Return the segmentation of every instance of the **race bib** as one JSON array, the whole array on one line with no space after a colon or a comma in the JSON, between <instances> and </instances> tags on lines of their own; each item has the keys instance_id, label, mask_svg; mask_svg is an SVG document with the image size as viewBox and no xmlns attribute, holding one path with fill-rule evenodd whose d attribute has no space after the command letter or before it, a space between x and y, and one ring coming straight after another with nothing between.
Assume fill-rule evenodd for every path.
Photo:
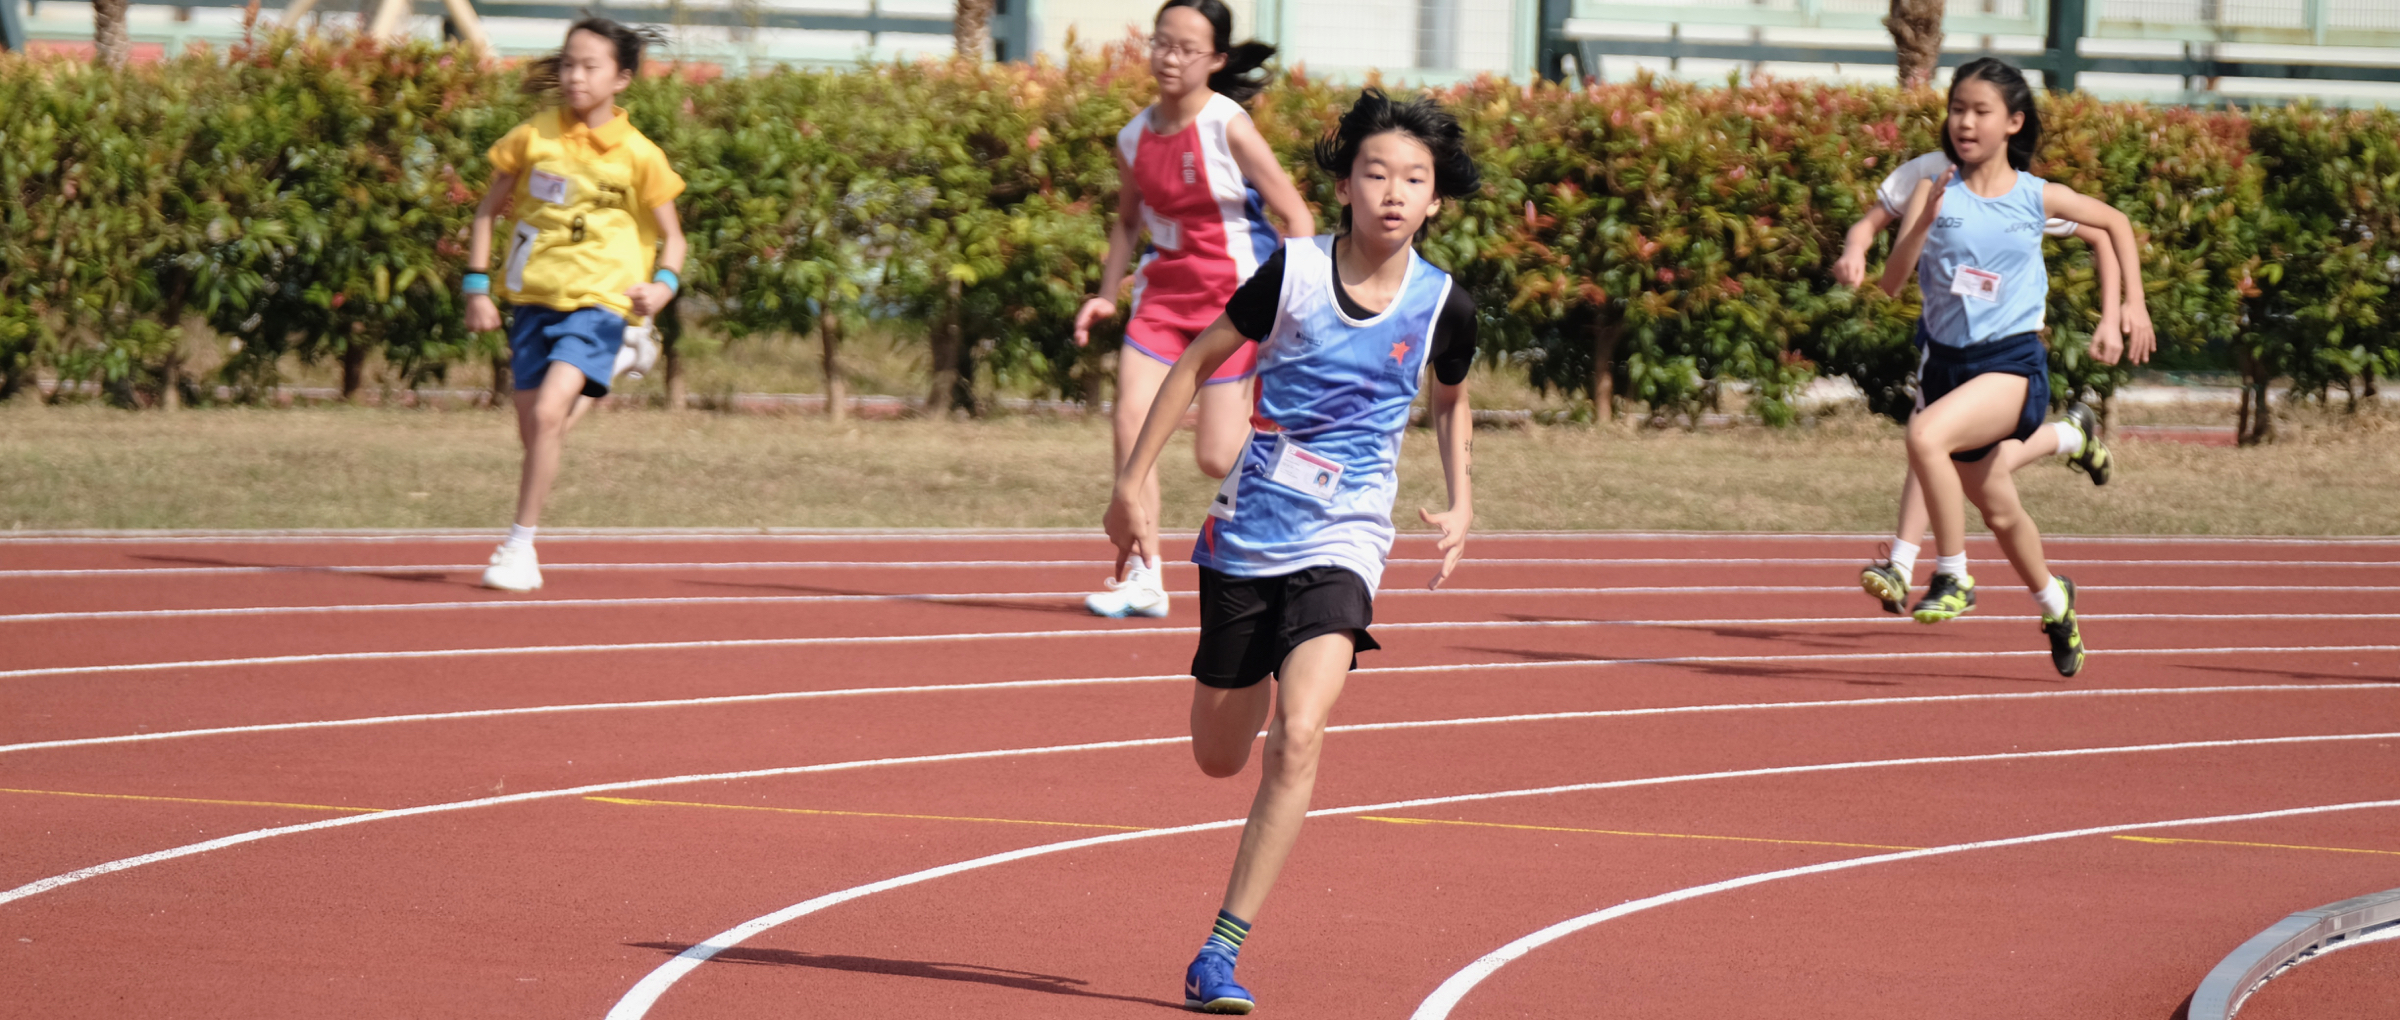
<instances>
[{"instance_id":1,"label":"race bib","mask_svg":"<svg viewBox=\"0 0 2400 1020\"><path fill-rule=\"evenodd\" d=\"M1955 270L1951 287L1952 294L1994 303L2001 299L2003 279L1999 274L1975 268L1961 266Z\"/></svg>"},{"instance_id":2,"label":"race bib","mask_svg":"<svg viewBox=\"0 0 2400 1020\"><path fill-rule=\"evenodd\" d=\"M1167 251L1180 251L1182 247L1180 226L1175 222L1158 215L1145 206L1143 210L1144 223L1154 247Z\"/></svg>"},{"instance_id":3,"label":"race bib","mask_svg":"<svg viewBox=\"0 0 2400 1020\"><path fill-rule=\"evenodd\" d=\"M1269 477L1278 483L1329 502L1336 494L1344 467L1285 438L1279 438Z\"/></svg>"},{"instance_id":4,"label":"race bib","mask_svg":"<svg viewBox=\"0 0 2400 1020\"><path fill-rule=\"evenodd\" d=\"M1228 473L1212 501L1208 511L1209 516L1221 520L1230 521L1234 520L1237 503L1239 483L1242 473L1242 466L1238 461L1235 468Z\"/></svg>"},{"instance_id":5,"label":"race bib","mask_svg":"<svg viewBox=\"0 0 2400 1020\"><path fill-rule=\"evenodd\" d=\"M529 192L534 199L553 204L563 204L567 202L568 188L568 179L562 175L535 168L531 173L528 183Z\"/></svg>"},{"instance_id":6,"label":"race bib","mask_svg":"<svg viewBox=\"0 0 2400 1020\"><path fill-rule=\"evenodd\" d=\"M512 239L510 255L505 268L505 280L508 291L520 291L524 288L523 272L539 236L539 230L529 224L519 223L516 228Z\"/></svg>"}]
</instances>

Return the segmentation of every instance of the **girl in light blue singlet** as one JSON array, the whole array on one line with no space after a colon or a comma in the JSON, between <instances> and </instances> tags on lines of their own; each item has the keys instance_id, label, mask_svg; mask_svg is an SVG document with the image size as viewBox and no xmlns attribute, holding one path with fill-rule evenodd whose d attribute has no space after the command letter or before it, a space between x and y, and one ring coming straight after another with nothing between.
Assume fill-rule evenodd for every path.
<instances>
[{"instance_id":1,"label":"girl in light blue singlet","mask_svg":"<svg viewBox=\"0 0 2400 1020\"><path fill-rule=\"evenodd\" d=\"M1912 615L1923 624L1955 619L1975 606L1975 585L1965 565L1964 502L1973 500L2006 556L2042 608L2042 623L2058 672L2073 677L2084 663L2084 646L2074 612L2074 585L2047 570L2038 530L2022 508L2008 471L1989 455L2001 441L2026 439L2042 426L2048 404L2047 353L2040 335L2049 284L2041 248L2045 217L2061 218L2107 231L2126 274L2139 279L2139 253L2128 218L2107 204L2028 173L2042 130L2031 90L2019 71L2000 60L1985 57L1961 66L1954 75L1942 143L1955 168L1937 182L1924 214L1896 243L1884 287L1895 292L1913 262L1924 299L1919 331L1925 352L1920 374L1921 409L1909 421L1907 449L1930 513L1939 558L1932 581ZM2135 289L2124 310L2132 350L2145 353L2154 343L2150 320Z\"/></svg>"},{"instance_id":2,"label":"girl in light blue singlet","mask_svg":"<svg viewBox=\"0 0 2400 1020\"><path fill-rule=\"evenodd\" d=\"M1233 295L1222 314L1187 347L1169 371L1131 452L1120 469L1104 524L1120 551L1118 567L1158 555L1157 530L1140 488L1202 383L1247 340L1258 344L1254 433L1209 509L1191 558L1200 568L1201 631L1193 664L1192 748L1202 772L1222 779L1242 772L1261 724L1267 724L1260 784L1217 918L1183 982L1185 1005L1204 1012L1247 1014L1256 998L1233 977L1241 946L1296 841L1311 796L1323 731L1358 652L1372 650L1372 603L1394 535L1392 521L1399 445L1425 374L1433 375L1432 414L1451 503L1444 512L1418 511L1440 533L1438 585L1456 567L1473 514L1466 464L1471 423L1464 384L1475 346L1474 302L1413 248L1442 198L1474 193L1480 180L1457 121L1428 98L1400 104L1369 88L1315 152L1343 204L1340 234L1286 240Z\"/></svg>"}]
</instances>

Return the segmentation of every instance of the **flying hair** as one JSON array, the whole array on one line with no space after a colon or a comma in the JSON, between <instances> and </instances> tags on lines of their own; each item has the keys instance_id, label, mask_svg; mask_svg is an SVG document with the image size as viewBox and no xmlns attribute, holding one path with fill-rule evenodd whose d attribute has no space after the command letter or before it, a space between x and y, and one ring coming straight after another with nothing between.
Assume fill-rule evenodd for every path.
<instances>
[{"instance_id":1,"label":"flying hair","mask_svg":"<svg viewBox=\"0 0 2400 1020\"><path fill-rule=\"evenodd\" d=\"M589 32L608 40L612 46L618 68L639 77L643 50L647 45L663 45L667 39L661 30L650 26L636 28L602 17L590 15L587 10L586 15L569 26L567 38L579 31ZM562 43L561 52L529 62L520 86L521 92L528 95L543 95L556 91L559 86L558 70L565 51Z\"/></svg>"},{"instance_id":2,"label":"flying hair","mask_svg":"<svg viewBox=\"0 0 2400 1020\"><path fill-rule=\"evenodd\" d=\"M1433 157L1436 194L1449 199L1472 195L1480 189L1480 171L1466 147L1463 129L1456 118L1430 97L1421 97L1404 103L1394 102L1379 88L1367 87L1335 128L1315 144L1314 155L1319 168L1339 179L1349 177L1365 140L1386 132L1398 132L1424 145ZM1340 215L1343 233L1351 228L1351 209L1345 205Z\"/></svg>"},{"instance_id":3,"label":"flying hair","mask_svg":"<svg viewBox=\"0 0 2400 1020\"><path fill-rule=\"evenodd\" d=\"M2024 116L2023 127L2007 140L2007 158L2011 167L2019 171L2029 171L2040 143L2042 125L2032 90L2019 69L1997 58L1981 57L1956 68L1948 97L1954 100L1959 87L1968 81L1979 80L1988 82L2000 92L2006 109ZM1945 121L1941 137L1943 150L1954 165L1961 163Z\"/></svg>"},{"instance_id":4,"label":"flying hair","mask_svg":"<svg viewBox=\"0 0 2400 1020\"><path fill-rule=\"evenodd\" d=\"M1207 85L1213 91L1245 104L1266 88L1268 77L1263 65L1278 51L1274 46L1253 40L1236 45L1231 42L1233 31L1233 15L1223 0L1165 0L1154 19L1154 23L1169 10L1180 7L1192 9L1209 21L1213 29L1214 52L1226 55L1227 59L1223 68L1209 77Z\"/></svg>"}]
</instances>

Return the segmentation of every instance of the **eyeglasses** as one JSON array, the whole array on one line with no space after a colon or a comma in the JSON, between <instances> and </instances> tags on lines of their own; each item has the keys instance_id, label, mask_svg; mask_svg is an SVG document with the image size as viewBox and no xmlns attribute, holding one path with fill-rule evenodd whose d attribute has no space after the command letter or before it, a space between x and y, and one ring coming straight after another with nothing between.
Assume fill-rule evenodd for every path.
<instances>
[{"instance_id":1,"label":"eyeglasses","mask_svg":"<svg viewBox=\"0 0 2400 1020\"><path fill-rule=\"evenodd\" d=\"M1161 37L1153 37L1150 41L1150 47L1153 57L1163 63L1174 65L1187 64L1213 55L1214 51L1187 47Z\"/></svg>"}]
</instances>

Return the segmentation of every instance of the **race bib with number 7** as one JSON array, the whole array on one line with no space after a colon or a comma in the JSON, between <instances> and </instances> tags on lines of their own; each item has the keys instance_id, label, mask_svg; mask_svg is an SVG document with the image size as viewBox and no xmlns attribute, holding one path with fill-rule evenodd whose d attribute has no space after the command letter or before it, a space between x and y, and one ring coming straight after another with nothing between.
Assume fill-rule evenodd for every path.
<instances>
[{"instance_id":1,"label":"race bib with number 7","mask_svg":"<svg viewBox=\"0 0 2400 1020\"><path fill-rule=\"evenodd\" d=\"M2001 300L2003 277L1999 274L1977 268L1960 266L1955 270L1951 290L1952 294L1995 303Z\"/></svg>"}]
</instances>

